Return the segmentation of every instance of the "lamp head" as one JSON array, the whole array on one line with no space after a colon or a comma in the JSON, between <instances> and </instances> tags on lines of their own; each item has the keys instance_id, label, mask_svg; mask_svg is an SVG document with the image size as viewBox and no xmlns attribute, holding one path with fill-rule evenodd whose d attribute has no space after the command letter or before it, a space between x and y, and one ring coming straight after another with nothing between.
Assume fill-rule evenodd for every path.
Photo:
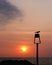
<instances>
[{"instance_id":1,"label":"lamp head","mask_svg":"<svg viewBox=\"0 0 52 65\"><path fill-rule=\"evenodd\" d=\"M37 31L36 33L35 31L35 38L40 38L40 34L38 33L41 31Z\"/></svg>"},{"instance_id":2,"label":"lamp head","mask_svg":"<svg viewBox=\"0 0 52 65\"><path fill-rule=\"evenodd\" d=\"M34 43L41 43L40 36L39 32L41 31L37 31L36 33L35 31L34 39Z\"/></svg>"}]
</instances>

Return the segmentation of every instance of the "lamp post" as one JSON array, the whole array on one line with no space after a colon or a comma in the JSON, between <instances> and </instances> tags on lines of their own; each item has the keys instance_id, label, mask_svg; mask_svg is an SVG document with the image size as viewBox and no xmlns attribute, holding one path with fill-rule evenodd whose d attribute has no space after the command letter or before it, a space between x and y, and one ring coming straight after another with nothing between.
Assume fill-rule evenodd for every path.
<instances>
[{"instance_id":1,"label":"lamp post","mask_svg":"<svg viewBox=\"0 0 52 65\"><path fill-rule=\"evenodd\" d=\"M40 44L41 43L40 36L39 32L41 31L37 31L36 33L35 31L34 40L34 44L36 44L36 65L38 65L38 44Z\"/></svg>"}]
</instances>

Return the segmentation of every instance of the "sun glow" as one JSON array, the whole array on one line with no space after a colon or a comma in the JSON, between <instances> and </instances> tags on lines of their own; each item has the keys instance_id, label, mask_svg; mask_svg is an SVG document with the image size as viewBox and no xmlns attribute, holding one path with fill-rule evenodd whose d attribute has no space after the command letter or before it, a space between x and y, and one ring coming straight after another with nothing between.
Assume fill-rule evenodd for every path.
<instances>
[{"instance_id":1,"label":"sun glow","mask_svg":"<svg viewBox=\"0 0 52 65\"><path fill-rule=\"evenodd\" d=\"M21 49L22 52L27 52L27 47L26 46L22 46Z\"/></svg>"}]
</instances>

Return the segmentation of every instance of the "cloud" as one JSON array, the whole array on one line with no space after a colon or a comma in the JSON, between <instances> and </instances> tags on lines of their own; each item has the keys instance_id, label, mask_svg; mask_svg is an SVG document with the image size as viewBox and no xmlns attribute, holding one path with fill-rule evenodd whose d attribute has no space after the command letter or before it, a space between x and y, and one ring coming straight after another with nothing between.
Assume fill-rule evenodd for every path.
<instances>
[{"instance_id":1,"label":"cloud","mask_svg":"<svg viewBox=\"0 0 52 65\"><path fill-rule=\"evenodd\" d=\"M20 9L19 11L19 8L15 6L8 2L6 1L8 0L0 0L0 25L1 25L9 23L9 20L13 19L17 17L17 18L22 16L22 13Z\"/></svg>"}]
</instances>

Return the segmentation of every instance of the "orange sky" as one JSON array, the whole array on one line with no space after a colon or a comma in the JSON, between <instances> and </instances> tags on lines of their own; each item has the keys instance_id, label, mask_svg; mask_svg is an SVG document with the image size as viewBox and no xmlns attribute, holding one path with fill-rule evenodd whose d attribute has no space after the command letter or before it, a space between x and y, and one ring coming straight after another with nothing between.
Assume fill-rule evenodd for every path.
<instances>
[{"instance_id":1,"label":"orange sky","mask_svg":"<svg viewBox=\"0 0 52 65\"><path fill-rule=\"evenodd\" d=\"M34 36L34 33L29 33L25 34L27 33L23 33L13 32L14 33L10 32L10 34L7 30L7 32L3 32L1 33L0 31L0 56L3 57L3 56L6 57L4 56L11 57L35 57L36 55L36 45L33 43L34 39L33 40ZM50 52L52 48L52 46L51 41L52 43L51 37L52 33L48 32L50 33L45 32L41 32L41 44L39 46L39 55L40 57L44 56L42 57L46 56L44 57L50 56L48 57L52 56L52 52ZM23 46L25 46L23 45L27 46L28 49L26 53L22 52L21 53L20 47ZM48 35L49 34L51 35ZM51 54L50 55L50 53L51 53Z\"/></svg>"}]
</instances>

